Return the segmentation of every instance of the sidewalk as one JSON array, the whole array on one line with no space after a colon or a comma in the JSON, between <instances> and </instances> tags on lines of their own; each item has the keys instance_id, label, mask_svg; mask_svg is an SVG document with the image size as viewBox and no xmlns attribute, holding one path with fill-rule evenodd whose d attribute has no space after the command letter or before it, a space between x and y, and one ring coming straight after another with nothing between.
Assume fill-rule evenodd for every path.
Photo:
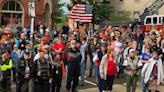
<instances>
[{"instance_id":1,"label":"sidewalk","mask_svg":"<svg viewBox=\"0 0 164 92\"><path fill-rule=\"evenodd\" d=\"M113 88L112 92L126 92L126 83L122 84L124 85L119 84L115 84L114 83ZM87 89L79 90L77 91L81 92L99 92L98 87L94 88ZM142 92L141 87L141 82L137 82L137 85L136 92ZM164 92L164 86L159 86L158 88L160 92ZM155 80L152 85L152 92L155 92ZM163 83L164 83L164 82L163 81Z\"/></svg>"}]
</instances>

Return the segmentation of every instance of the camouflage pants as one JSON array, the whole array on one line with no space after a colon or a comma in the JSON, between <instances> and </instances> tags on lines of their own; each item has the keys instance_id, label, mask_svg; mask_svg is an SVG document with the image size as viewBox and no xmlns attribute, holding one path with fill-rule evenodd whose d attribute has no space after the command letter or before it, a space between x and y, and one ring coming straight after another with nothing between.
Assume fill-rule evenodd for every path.
<instances>
[{"instance_id":1,"label":"camouflage pants","mask_svg":"<svg viewBox=\"0 0 164 92\"><path fill-rule=\"evenodd\" d=\"M0 92L11 92L11 82L10 78L3 78L1 82L0 83Z\"/></svg>"}]
</instances>

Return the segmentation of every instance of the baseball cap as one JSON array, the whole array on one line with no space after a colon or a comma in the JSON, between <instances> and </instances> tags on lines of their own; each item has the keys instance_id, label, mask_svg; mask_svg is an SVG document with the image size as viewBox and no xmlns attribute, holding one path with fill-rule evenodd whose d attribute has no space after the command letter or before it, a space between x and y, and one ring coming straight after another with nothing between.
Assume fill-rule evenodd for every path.
<instances>
[{"instance_id":1,"label":"baseball cap","mask_svg":"<svg viewBox=\"0 0 164 92\"><path fill-rule=\"evenodd\" d=\"M130 52L134 52L135 50L134 49L130 49L129 52L130 54Z\"/></svg>"},{"instance_id":2,"label":"baseball cap","mask_svg":"<svg viewBox=\"0 0 164 92\"><path fill-rule=\"evenodd\" d=\"M75 32L78 32L79 31L78 27L76 30L75 28Z\"/></svg>"},{"instance_id":3,"label":"baseball cap","mask_svg":"<svg viewBox=\"0 0 164 92\"><path fill-rule=\"evenodd\" d=\"M144 47L150 49L150 47L151 46L147 45Z\"/></svg>"},{"instance_id":4,"label":"baseball cap","mask_svg":"<svg viewBox=\"0 0 164 92\"><path fill-rule=\"evenodd\" d=\"M37 34L37 31L34 31L34 34Z\"/></svg>"},{"instance_id":5,"label":"baseball cap","mask_svg":"<svg viewBox=\"0 0 164 92\"><path fill-rule=\"evenodd\" d=\"M105 43L101 43L101 46L107 46L107 44Z\"/></svg>"},{"instance_id":6,"label":"baseball cap","mask_svg":"<svg viewBox=\"0 0 164 92\"><path fill-rule=\"evenodd\" d=\"M46 36L42 39L45 40L49 40L49 38L50 37Z\"/></svg>"},{"instance_id":7,"label":"baseball cap","mask_svg":"<svg viewBox=\"0 0 164 92\"><path fill-rule=\"evenodd\" d=\"M2 39L6 38L7 39L8 38L7 35L4 35L0 38Z\"/></svg>"},{"instance_id":8,"label":"baseball cap","mask_svg":"<svg viewBox=\"0 0 164 92\"><path fill-rule=\"evenodd\" d=\"M154 32L152 32L152 35L156 35L156 33Z\"/></svg>"},{"instance_id":9,"label":"baseball cap","mask_svg":"<svg viewBox=\"0 0 164 92\"><path fill-rule=\"evenodd\" d=\"M102 39L107 39L107 35L105 34L103 34L102 37Z\"/></svg>"},{"instance_id":10,"label":"baseball cap","mask_svg":"<svg viewBox=\"0 0 164 92\"><path fill-rule=\"evenodd\" d=\"M154 43L156 43L158 41L155 39L151 41Z\"/></svg>"},{"instance_id":11,"label":"baseball cap","mask_svg":"<svg viewBox=\"0 0 164 92\"><path fill-rule=\"evenodd\" d=\"M109 29L104 30L108 32L109 32Z\"/></svg>"},{"instance_id":12,"label":"baseball cap","mask_svg":"<svg viewBox=\"0 0 164 92\"><path fill-rule=\"evenodd\" d=\"M10 32L9 30L7 34L12 34L11 30Z\"/></svg>"},{"instance_id":13,"label":"baseball cap","mask_svg":"<svg viewBox=\"0 0 164 92\"><path fill-rule=\"evenodd\" d=\"M121 24L119 27L120 29L123 28Z\"/></svg>"}]
</instances>

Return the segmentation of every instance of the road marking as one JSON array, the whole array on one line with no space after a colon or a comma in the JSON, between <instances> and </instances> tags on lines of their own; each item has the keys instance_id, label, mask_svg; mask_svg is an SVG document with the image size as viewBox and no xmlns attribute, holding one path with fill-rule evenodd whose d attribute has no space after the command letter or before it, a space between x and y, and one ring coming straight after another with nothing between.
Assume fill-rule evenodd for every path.
<instances>
[{"instance_id":1,"label":"road marking","mask_svg":"<svg viewBox=\"0 0 164 92\"><path fill-rule=\"evenodd\" d=\"M94 86L96 86L98 85L94 83L86 80L83 81ZM81 77L79 77L79 80L81 80Z\"/></svg>"},{"instance_id":2,"label":"road marking","mask_svg":"<svg viewBox=\"0 0 164 92\"><path fill-rule=\"evenodd\" d=\"M85 82L92 85L96 86L98 85L94 83L86 80L83 81Z\"/></svg>"}]
</instances>

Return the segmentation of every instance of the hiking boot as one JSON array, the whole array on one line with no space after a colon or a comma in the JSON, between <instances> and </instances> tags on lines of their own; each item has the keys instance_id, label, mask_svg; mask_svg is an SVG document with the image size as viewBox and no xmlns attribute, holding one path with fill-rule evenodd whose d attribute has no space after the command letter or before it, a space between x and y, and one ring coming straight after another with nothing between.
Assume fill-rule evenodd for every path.
<instances>
[{"instance_id":1,"label":"hiking boot","mask_svg":"<svg viewBox=\"0 0 164 92\"><path fill-rule=\"evenodd\" d=\"M75 89L72 89L72 92L79 92Z\"/></svg>"}]
</instances>

